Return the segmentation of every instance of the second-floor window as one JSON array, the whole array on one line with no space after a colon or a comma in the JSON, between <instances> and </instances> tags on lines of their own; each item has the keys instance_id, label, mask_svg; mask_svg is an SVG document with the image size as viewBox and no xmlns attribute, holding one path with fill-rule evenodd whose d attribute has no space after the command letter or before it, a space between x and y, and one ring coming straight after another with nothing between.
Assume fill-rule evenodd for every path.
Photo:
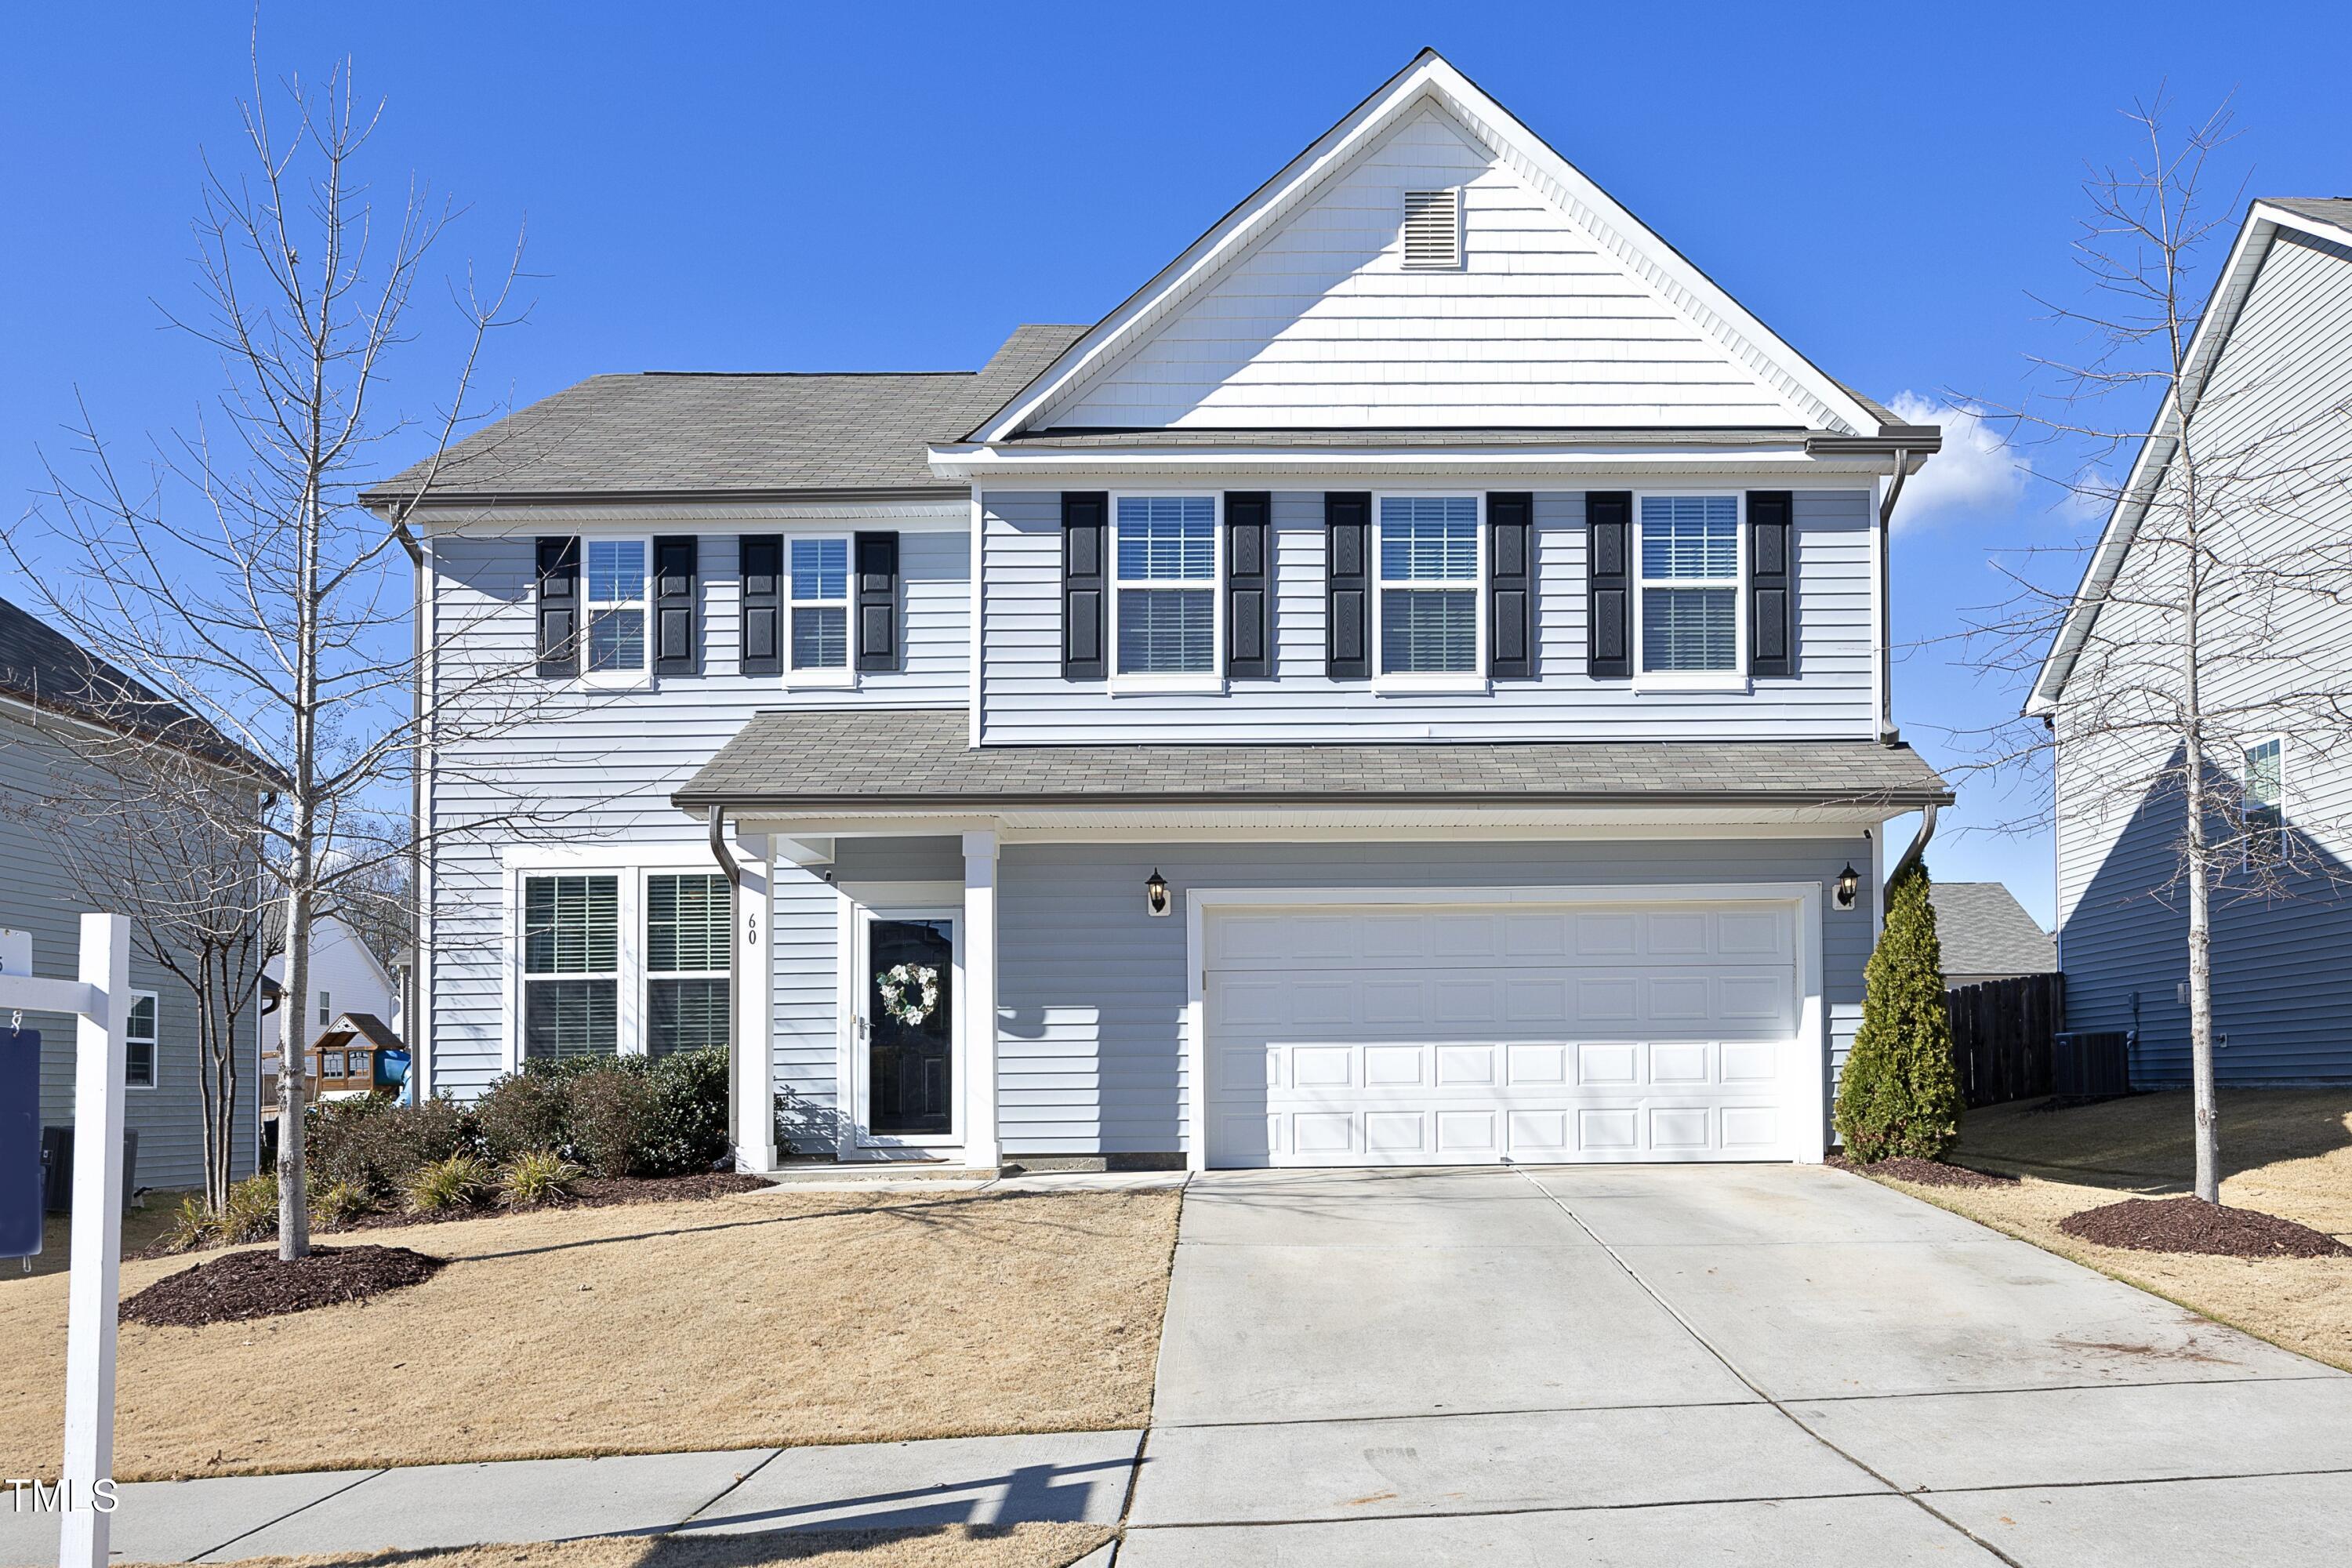
<instances>
[{"instance_id":1,"label":"second-floor window","mask_svg":"<svg viewBox=\"0 0 2352 1568\"><path fill-rule=\"evenodd\" d=\"M1438 675L1475 676L1480 668L1479 505L1476 497L1383 496L1378 505L1378 671L1384 676Z\"/></svg>"},{"instance_id":2,"label":"second-floor window","mask_svg":"<svg viewBox=\"0 0 2352 1568\"><path fill-rule=\"evenodd\" d=\"M531 1059L615 1055L618 1049L619 883L615 875L529 876L523 885L523 1054Z\"/></svg>"},{"instance_id":3,"label":"second-floor window","mask_svg":"<svg viewBox=\"0 0 2352 1568\"><path fill-rule=\"evenodd\" d=\"M586 633L583 642L583 673L590 681L605 684L633 685L645 679L646 671L646 541L640 539L592 539L585 541L585 596Z\"/></svg>"},{"instance_id":4,"label":"second-floor window","mask_svg":"<svg viewBox=\"0 0 2352 1568\"><path fill-rule=\"evenodd\" d=\"M1735 675L1742 668L1739 647L1739 499L1736 495L1644 496L1639 501L1638 595L1640 671L1644 675L1720 677Z\"/></svg>"},{"instance_id":5,"label":"second-floor window","mask_svg":"<svg viewBox=\"0 0 2352 1568\"><path fill-rule=\"evenodd\" d=\"M1122 676L1209 676L1216 671L1218 575L1216 498L1205 496L1121 496L1117 499L1114 523L1116 674Z\"/></svg>"},{"instance_id":6,"label":"second-floor window","mask_svg":"<svg viewBox=\"0 0 2352 1568\"><path fill-rule=\"evenodd\" d=\"M828 672L845 677L850 668L849 644L850 545L845 537L793 538L790 542L790 668L803 677Z\"/></svg>"}]
</instances>

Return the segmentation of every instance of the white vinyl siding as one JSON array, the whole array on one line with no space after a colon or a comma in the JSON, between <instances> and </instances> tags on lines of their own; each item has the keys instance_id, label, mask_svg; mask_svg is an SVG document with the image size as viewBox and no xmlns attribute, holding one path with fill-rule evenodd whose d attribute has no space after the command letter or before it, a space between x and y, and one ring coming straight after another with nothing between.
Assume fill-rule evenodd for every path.
<instances>
[{"instance_id":1,"label":"white vinyl siding","mask_svg":"<svg viewBox=\"0 0 2352 1568\"><path fill-rule=\"evenodd\" d=\"M1588 678L1583 490L1535 492L1533 531L1535 679L1485 686L1481 678L1445 677L1438 690L1410 690L1391 680L1334 681L1327 676L1325 486L1272 491L1274 679L1222 690L1108 692L1066 681L1061 674L1061 501L1057 491L983 491L982 521L988 568L983 601L982 737L987 743L1256 742L1457 740L1861 740L1874 737L1874 499L1867 489L1794 490L1794 605L1800 675L1749 694L1709 675L1717 689L1643 689ZM1380 491L1365 476L1343 473L1325 481L1330 490ZM1632 489L1623 476L1594 476L1592 489Z\"/></svg>"},{"instance_id":2,"label":"white vinyl siding","mask_svg":"<svg viewBox=\"0 0 2352 1568\"><path fill-rule=\"evenodd\" d=\"M1136 348L1044 410L1038 426L1286 428L1459 426L1622 428L1654 426L1821 428L1824 418L1809 396L1769 380L1661 289L1437 107L1406 120L1312 195L1283 225L1178 308ZM1445 268L1405 265L1404 192L1459 190L1467 240L1460 264Z\"/></svg>"}]
</instances>

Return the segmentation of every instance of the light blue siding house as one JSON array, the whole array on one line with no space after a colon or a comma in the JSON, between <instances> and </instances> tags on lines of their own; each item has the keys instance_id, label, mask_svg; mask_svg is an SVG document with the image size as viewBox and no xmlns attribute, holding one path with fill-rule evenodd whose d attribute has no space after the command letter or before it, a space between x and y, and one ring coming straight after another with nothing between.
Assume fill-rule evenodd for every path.
<instances>
[{"instance_id":1,"label":"light blue siding house","mask_svg":"<svg viewBox=\"0 0 2352 1568\"><path fill-rule=\"evenodd\" d=\"M424 511L425 596L443 659L537 667L543 698L527 723L434 757L417 1034L428 1088L469 1096L532 1057L734 1046L739 1160L1219 1165L1821 1158L1833 1069L1857 1021L1888 820L1950 795L1887 724L1884 528L1890 493L1938 444L1822 374L1444 59L1424 53L1096 324L1021 327L982 371L933 375L604 375L544 400L458 449ZM562 815L562 827L508 843L461 832L518 796Z\"/></svg>"},{"instance_id":2,"label":"light blue siding house","mask_svg":"<svg viewBox=\"0 0 2352 1568\"><path fill-rule=\"evenodd\" d=\"M2352 199L2255 201L2195 331L2181 390L2144 445L2035 687L2030 710L2048 718L2056 741L2058 938L2070 1027L2135 1032L2134 1082L2152 1087L2186 1084L2190 1071L2179 729L2165 727L2185 640L2164 575L2179 557L2187 510L2177 494L2181 407L2203 459L2202 552L2210 563L2200 630L2208 777L2216 790L2215 841L2229 857L2212 902L2210 939L2216 1077L2222 1084L2282 1085L2352 1080L2352 767L2345 757L2344 700L2352 691L2352 570L2342 547L2352 532Z\"/></svg>"}]
</instances>

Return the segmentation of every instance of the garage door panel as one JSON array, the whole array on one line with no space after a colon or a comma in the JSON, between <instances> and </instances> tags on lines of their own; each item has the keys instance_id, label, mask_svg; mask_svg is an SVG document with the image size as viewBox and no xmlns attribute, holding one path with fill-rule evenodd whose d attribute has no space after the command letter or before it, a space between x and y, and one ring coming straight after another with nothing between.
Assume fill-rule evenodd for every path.
<instances>
[{"instance_id":1,"label":"garage door panel","mask_svg":"<svg viewBox=\"0 0 2352 1568\"><path fill-rule=\"evenodd\" d=\"M1275 911L1210 917L1205 997L1211 1163L1218 1165L1760 1158L1781 1156L1791 1128L1779 1103L1799 1011L1792 916L1786 905Z\"/></svg>"}]
</instances>

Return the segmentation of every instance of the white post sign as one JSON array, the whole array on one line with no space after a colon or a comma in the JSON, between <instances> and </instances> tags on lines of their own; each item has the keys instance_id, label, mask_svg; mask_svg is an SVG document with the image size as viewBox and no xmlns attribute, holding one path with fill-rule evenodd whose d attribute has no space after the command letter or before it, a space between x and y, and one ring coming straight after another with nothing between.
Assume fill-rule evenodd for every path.
<instances>
[{"instance_id":1,"label":"white post sign","mask_svg":"<svg viewBox=\"0 0 2352 1568\"><path fill-rule=\"evenodd\" d=\"M72 982L30 975L28 958L0 943L0 1009L77 1014L75 1142L68 1289L69 1310L59 1568L108 1568L110 1514L114 1503L111 1473L123 1173L122 1161L130 946L127 917L87 913L81 918L79 978Z\"/></svg>"}]
</instances>

